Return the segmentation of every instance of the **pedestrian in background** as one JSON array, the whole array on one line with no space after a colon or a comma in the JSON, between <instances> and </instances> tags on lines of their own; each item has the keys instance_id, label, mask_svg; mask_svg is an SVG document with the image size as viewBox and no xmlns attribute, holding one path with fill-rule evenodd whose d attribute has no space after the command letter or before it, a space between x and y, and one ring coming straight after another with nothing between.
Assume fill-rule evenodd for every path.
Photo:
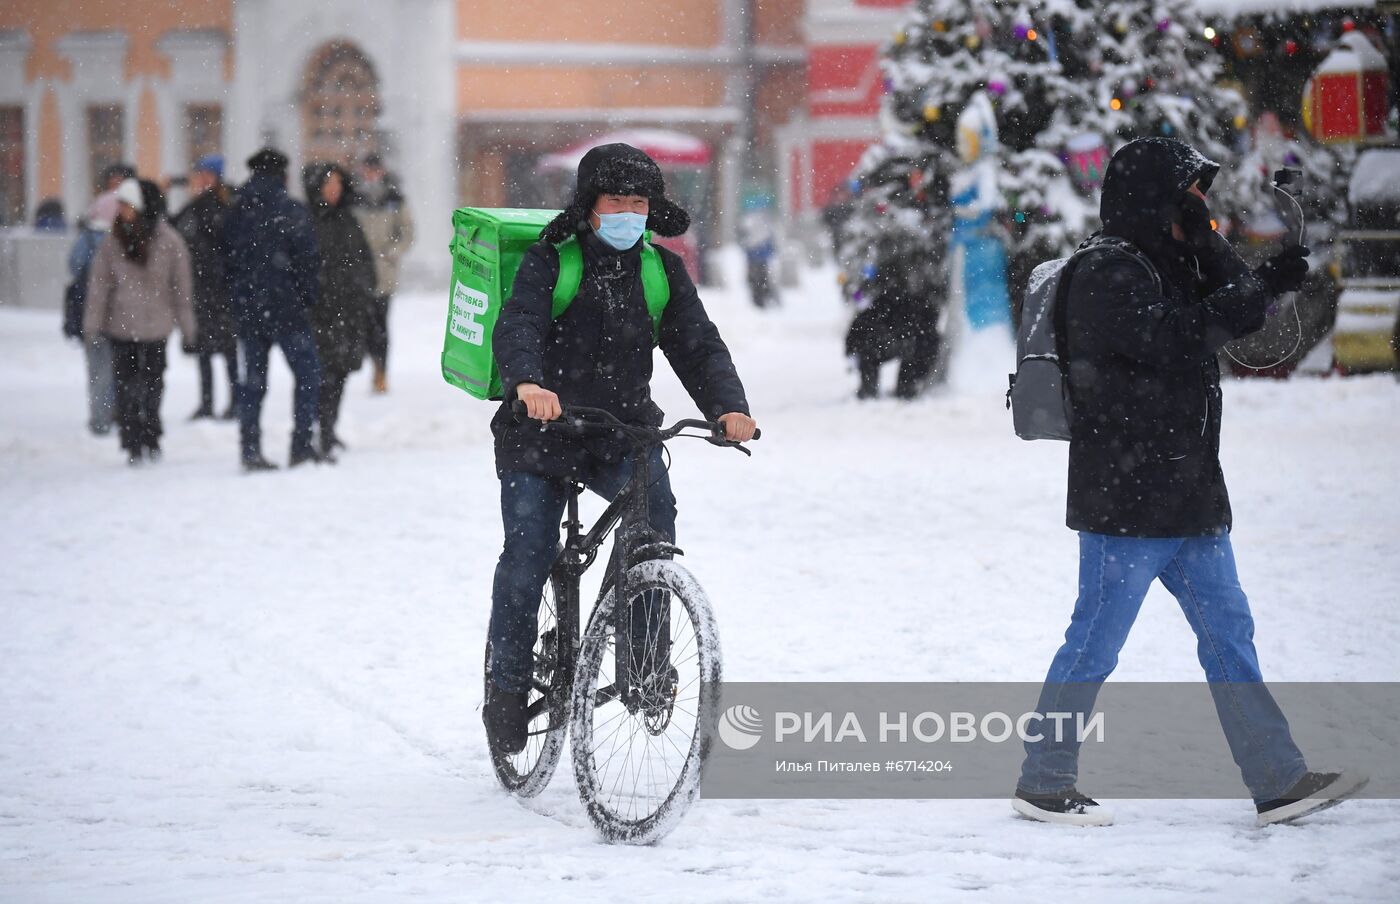
<instances>
[{"instance_id":1,"label":"pedestrian in background","mask_svg":"<svg viewBox=\"0 0 1400 904\"><path fill-rule=\"evenodd\" d=\"M367 339L367 348L374 367L373 392L381 394L387 391L388 318L391 296L398 291L400 260L414 241L414 224L396 180L387 172L379 155L371 154L364 159L356 192L357 202L354 209L374 257L376 276L375 294Z\"/></svg>"},{"instance_id":2,"label":"pedestrian in background","mask_svg":"<svg viewBox=\"0 0 1400 904\"><path fill-rule=\"evenodd\" d=\"M353 194L349 173L334 163L309 164L303 171L303 187L310 206L320 258L319 296L311 318L321 370L319 413L319 452L328 461L333 461L334 450L346 448L336 431L344 387L350 373L360 368L365 355L367 327L375 300L376 278L374 259L360 223L352 212Z\"/></svg>"},{"instance_id":3,"label":"pedestrian in background","mask_svg":"<svg viewBox=\"0 0 1400 904\"><path fill-rule=\"evenodd\" d=\"M190 255L193 277L195 314L198 328L197 349L200 380L200 404L190 419L212 418L214 414L213 358L218 355L224 359L229 388L229 403L221 417L228 420L234 418L238 379L236 330L230 309L225 274L224 218L229 199L229 191L222 181L223 157L209 154L196 162L187 179L191 199L172 221L186 243Z\"/></svg>"},{"instance_id":4,"label":"pedestrian in background","mask_svg":"<svg viewBox=\"0 0 1400 904\"><path fill-rule=\"evenodd\" d=\"M101 243L91 265L82 331L86 337L104 336L111 341L117 417L121 443L131 465L160 459L162 428L160 413L166 357L166 341L178 323L186 352L193 352L196 329L192 300L192 275L184 242L165 219L164 199L155 183L127 179L116 189L117 212L111 233Z\"/></svg>"},{"instance_id":5,"label":"pedestrian in background","mask_svg":"<svg viewBox=\"0 0 1400 904\"><path fill-rule=\"evenodd\" d=\"M94 199L78 226L78 237L70 251L67 262L71 280L65 291L64 335L80 341L83 347L87 374L88 428L93 435L104 436L110 432L115 413L115 386L112 365L112 349L110 341L101 334L85 337L83 327L90 267L101 243L110 231L117 212L118 203L114 192L105 191Z\"/></svg>"},{"instance_id":6,"label":"pedestrian in background","mask_svg":"<svg viewBox=\"0 0 1400 904\"><path fill-rule=\"evenodd\" d=\"M926 292L921 292L913 285L911 267L892 250L882 252L876 264L876 271L868 286L869 302L853 319L846 338L846 355L855 359L860 379L857 396L860 400L878 398L881 365L897 358L900 362L894 395L905 400L916 398L926 386L937 365L940 352L939 310Z\"/></svg>"},{"instance_id":7,"label":"pedestrian in background","mask_svg":"<svg viewBox=\"0 0 1400 904\"><path fill-rule=\"evenodd\" d=\"M320 369L309 317L318 295L319 257L308 208L291 198L286 188L288 157L275 149L263 148L247 160L251 178L240 188L225 216L226 275L231 305L242 347L243 369L238 402L241 464L246 471L274 470L275 466L262 455L260 415L266 392L270 347L279 345L295 379L290 466L322 459L313 446L312 434L317 415Z\"/></svg>"}]
</instances>

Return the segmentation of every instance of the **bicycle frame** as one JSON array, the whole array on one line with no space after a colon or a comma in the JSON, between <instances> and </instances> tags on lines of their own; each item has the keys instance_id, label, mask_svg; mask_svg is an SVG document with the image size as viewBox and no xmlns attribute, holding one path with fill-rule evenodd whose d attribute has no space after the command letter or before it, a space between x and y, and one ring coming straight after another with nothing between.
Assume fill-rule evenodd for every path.
<instances>
[{"instance_id":1,"label":"bicycle frame","mask_svg":"<svg viewBox=\"0 0 1400 904\"><path fill-rule=\"evenodd\" d=\"M643 559L676 556L682 552L651 526L649 513L650 461L655 444L634 443L632 473L627 483L586 533L579 515L579 499L584 487L577 483L571 485L566 518L562 525L566 533L560 567L569 580L564 582L567 599L560 602L559 622L561 633L570 639L573 649L568 659L571 673L577 651L581 613L580 581L583 573L592 565L600 548L611 533L615 538L598 603L615 587L620 606L632 598L627 576L630 567ZM620 697L627 701L633 697L633 673L632 636L621 618L615 626L615 681L612 686L598 689L595 706Z\"/></svg>"}]
</instances>

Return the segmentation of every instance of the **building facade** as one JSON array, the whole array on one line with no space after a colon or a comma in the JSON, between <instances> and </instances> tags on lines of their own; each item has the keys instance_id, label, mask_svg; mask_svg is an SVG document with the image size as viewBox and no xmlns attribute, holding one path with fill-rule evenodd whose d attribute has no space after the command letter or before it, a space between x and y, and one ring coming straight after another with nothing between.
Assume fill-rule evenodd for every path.
<instances>
[{"instance_id":1,"label":"building facade","mask_svg":"<svg viewBox=\"0 0 1400 904\"><path fill-rule=\"evenodd\" d=\"M406 266L423 277L443 272L451 209L459 205L546 204L534 167L540 158L620 128L671 130L706 143L712 161L705 173L702 224L712 244L731 235L746 172L772 187L777 136L774 129L806 104L806 59L802 41L804 0L675 0L639 16L601 16L591 0L318 0L314 3L282 0L130 0L22 0L0 7L0 223L25 222L43 199L60 198L71 222L87 207L103 167L124 160L155 180L179 176L203 153L223 153L230 181L242 180L246 156L266 143L286 151L295 170L315 158L350 163L378 151L398 175L422 235Z\"/></svg>"}]
</instances>

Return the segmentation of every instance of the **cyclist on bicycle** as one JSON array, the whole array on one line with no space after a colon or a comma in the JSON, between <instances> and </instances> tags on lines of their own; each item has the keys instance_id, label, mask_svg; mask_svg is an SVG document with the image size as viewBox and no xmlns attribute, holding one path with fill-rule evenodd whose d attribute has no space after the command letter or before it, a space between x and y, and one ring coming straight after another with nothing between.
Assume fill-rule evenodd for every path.
<instances>
[{"instance_id":1,"label":"cyclist on bicycle","mask_svg":"<svg viewBox=\"0 0 1400 904\"><path fill-rule=\"evenodd\" d=\"M528 726L526 707L540 599L554 559L571 480L611 500L625 485L631 473L627 442L606 434L565 435L516 418L509 407L516 398L526 405L530 420L549 421L560 417L563 404L606 409L628 424L660 426L663 415L650 396L654 338L703 414L723 426L727 440L752 440L756 427L728 350L706 312L679 256L659 247L671 293L656 330L644 296L641 269L643 231L675 237L689 228L689 214L665 196L661 168L643 151L621 143L591 149L580 161L573 199L525 255L493 334L494 353L502 376L504 400L492 423L498 477L501 481L504 546L494 577L490 631L492 676L482 717L494 749L513 754L525 748ZM559 270L557 244L576 235L583 254L583 277L575 299L557 320L552 319L552 297ZM654 453L648 509L652 526L674 542L676 505L659 448Z\"/></svg>"}]
</instances>

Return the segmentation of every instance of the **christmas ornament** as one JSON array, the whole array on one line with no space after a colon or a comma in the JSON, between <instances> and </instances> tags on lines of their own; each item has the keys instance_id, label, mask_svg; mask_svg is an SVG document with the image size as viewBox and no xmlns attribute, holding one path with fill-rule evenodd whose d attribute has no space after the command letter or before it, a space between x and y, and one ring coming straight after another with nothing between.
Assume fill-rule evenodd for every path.
<instances>
[{"instance_id":1,"label":"christmas ornament","mask_svg":"<svg viewBox=\"0 0 1400 904\"><path fill-rule=\"evenodd\" d=\"M1096 190L1101 186L1110 156L1104 137L1096 133L1080 133L1066 142L1062 158L1066 163L1071 176L1077 187L1086 194Z\"/></svg>"}]
</instances>

